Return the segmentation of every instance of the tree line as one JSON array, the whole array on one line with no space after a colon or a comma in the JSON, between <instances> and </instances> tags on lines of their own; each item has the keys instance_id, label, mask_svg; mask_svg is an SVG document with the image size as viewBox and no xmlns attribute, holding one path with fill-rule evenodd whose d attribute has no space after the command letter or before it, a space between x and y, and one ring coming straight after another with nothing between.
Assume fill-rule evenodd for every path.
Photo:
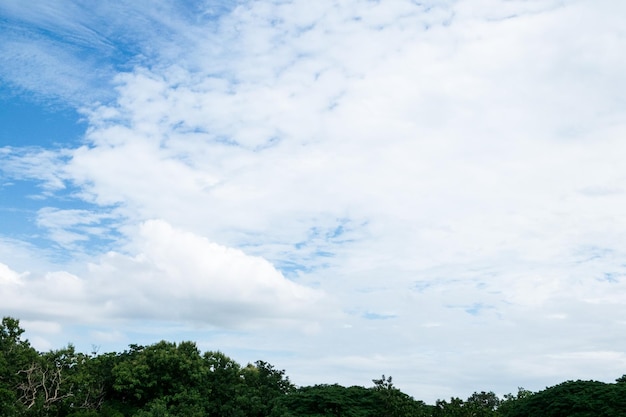
<instances>
[{"instance_id":1,"label":"tree line","mask_svg":"<svg viewBox=\"0 0 626 417\"><path fill-rule=\"evenodd\" d=\"M72 345L56 350L38 352L22 337L24 332L16 318L4 317L0 326L0 416L7 417L335 417L603 417L626 416L626 374L613 383L593 381L568 381L535 393L521 388L518 392L500 398L492 392L476 392L465 400L455 397L429 405L404 393L393 385L392 377L373 378L371 387L352 386L346 387L336 384L322 384L298 387L291 383L285 372L261 360L242 366L218 350L201 353L194 342L175 343L163 341L148 346L132 345L122 353L86 354L76 351Z\"/></svg>"}]
</instances>

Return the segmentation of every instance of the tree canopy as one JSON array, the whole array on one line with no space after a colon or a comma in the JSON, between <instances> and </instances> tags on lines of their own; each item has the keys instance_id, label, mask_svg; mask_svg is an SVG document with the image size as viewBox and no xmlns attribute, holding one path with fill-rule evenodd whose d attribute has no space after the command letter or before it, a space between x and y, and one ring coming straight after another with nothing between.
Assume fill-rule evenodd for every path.
<instances>
[{"instance_id":1,"label":"tree canopy","mask_svg":"<svg viewBox=\"0 0 626 417\"><path fill-rule=\"evenodd\" d=\"M593 381L568 381L535 393L520 388L516 395L508 394L501 398L492 392L475 392L465 400L455 397L428 405L404 393L395 386L391 376L373 379L371 387L324 384L296 387L283 371L262 360L242 366L222 352L216 351L201 352L193 341L175 343L163 341L148 346L132 345L125 351L101 354L77 352L72 345L46 352L38 352L22 337L24 332L16 318L3 317L0 327L0 417L274 417L536 417L603 417L626 416L626 374L613 383Z\"/></svg>"}]
</instances>

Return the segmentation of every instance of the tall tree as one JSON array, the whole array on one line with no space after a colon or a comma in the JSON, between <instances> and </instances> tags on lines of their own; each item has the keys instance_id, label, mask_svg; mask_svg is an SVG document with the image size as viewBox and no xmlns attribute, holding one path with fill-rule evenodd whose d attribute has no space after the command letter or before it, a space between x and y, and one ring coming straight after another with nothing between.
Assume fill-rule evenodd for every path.
<instances>
[{"instance_id":1,"label":"tall tree","mask_svg":"<svg viewBox=\"0 0 626 417\"><path fill-rule=\"evenodd\" d=\"M20 388L28 381L28 377L27 373L31 366L38 361L38 354L35 349L31 347L28 341L21 339L24 331L19 324L19 320L11 317L3 317L0 327L0 415L9 417L21 415L28 409L28 406L33 407L23 396L20 392Z\"/></svg>"}]
</instances>

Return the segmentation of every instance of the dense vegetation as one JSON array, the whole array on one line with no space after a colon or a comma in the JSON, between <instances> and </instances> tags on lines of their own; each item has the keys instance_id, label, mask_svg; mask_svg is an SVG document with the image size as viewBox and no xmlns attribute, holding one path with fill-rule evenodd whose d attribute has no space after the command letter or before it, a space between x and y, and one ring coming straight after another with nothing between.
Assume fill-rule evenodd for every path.
<instances>
[{"instance_id":1,"label":"dense vegetation","mask_svg":"<svg viewBox=\"0 0 626 417\"><path fill-rule=\"evenodd\" d=\"M592 381L569 381L535 393L522 389L515 395L510 394L501 399L492 392L476 392L467 399L438 400L435 405L428 405L403 393L394 386L391 377L374 378L372 387L325 385L295 387L284 372L263 361L243 367L221 352L200 352L193 342L172 343L164 341L148 346L132 345L123 353L87 354L76 352L72 345L59 350L41 353L32 348L27 340L22 339L23 330L16 319L5 316L0 326L0 417L54 416L59 417L174 417L248 417L320 417L324 416L361 417L591 417L626 416L626 375L613 384Z\"/></svg>"}]
</instances>

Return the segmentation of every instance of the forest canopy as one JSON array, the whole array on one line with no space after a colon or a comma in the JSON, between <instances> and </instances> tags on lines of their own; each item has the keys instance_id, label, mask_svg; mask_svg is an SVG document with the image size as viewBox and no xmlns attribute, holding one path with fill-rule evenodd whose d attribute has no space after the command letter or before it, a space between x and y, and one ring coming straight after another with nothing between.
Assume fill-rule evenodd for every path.
<instances>
[{"instance_id":1,"label":"forest canopy","mask_svg":"<svg viewBox=\"0 0 626 417\"><path fill-rule=\"evenodd\" d=\"M0 325L0 416L9 417L51 416L60 417L257 417L333 416L350 417L558 417L609 417L626 415L626 374L612 383L593 381L567 381L538 392L533 392L520 388L516 394L507 394L501 399L494 392L477 391L465 400L455 397L429 405L404 393L393 385L392 377L388 376L373 379L370 387L325 384L297 387L289 379L285 372L262 360L242 366L220 351L201 352L193 341L175 343L163 341L148 346L132 345L123 352L85 354L77 351L72 345L46 352L37 352L25 338L18 319L4 316Z\"/></svg>"}]
</instances>

